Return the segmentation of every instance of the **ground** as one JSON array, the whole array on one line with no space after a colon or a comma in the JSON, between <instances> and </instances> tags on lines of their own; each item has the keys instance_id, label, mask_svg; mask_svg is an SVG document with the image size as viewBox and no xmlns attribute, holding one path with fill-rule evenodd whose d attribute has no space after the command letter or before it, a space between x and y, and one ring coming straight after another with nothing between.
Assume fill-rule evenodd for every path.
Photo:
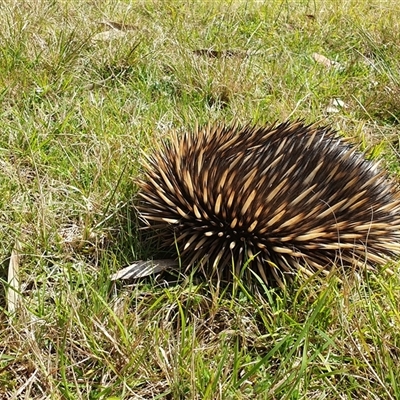
<instances>
[{"instance_id":1,"label":"ground","mask_svg":"<svg viewBox=\"0 0 400 400\"><path fill-rule=\"evenodd\" d=\"M291 284L286 291L266 286L255 291L239 282L220 286L191 274L176 281L162 277L128 284L110 281L110 275L136 260L152 258L158 250L139 233L137 217L133 207L137 190L135 179L141 175L140 159L173 129L190 129L210 121L257 123L299 119L332 126L385 168L396 181L399 175L400 71L400 6L396 0L256 1L162 1L6 0L0 6L0 130L0 399L393 399L400 398L400 290L399 263L394 262L370 272L355 271L343 277L339 270L327 278L318 276Z\"/></svg>"}]
</instances>

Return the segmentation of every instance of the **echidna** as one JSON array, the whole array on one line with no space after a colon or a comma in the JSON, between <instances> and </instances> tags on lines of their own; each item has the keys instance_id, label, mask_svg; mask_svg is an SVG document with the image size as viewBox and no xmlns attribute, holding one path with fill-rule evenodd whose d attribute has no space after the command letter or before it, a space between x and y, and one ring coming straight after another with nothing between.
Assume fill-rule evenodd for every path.
<instances>
[{"instance_id":1,"label":"echidna","mask_svg":"<svg viewBox=\"0 0 400 400\"><path fill-rule=\"evenodd\" d=\"M148 225L161 230L168 246L177 246L185 266L191 266L201 262L206 272L234 273L240 276L242 266L250 267L265 281L275 281L282 285L283 277L299 271L309 275L319 271L326 273L333 264L348 266L371 266L384 263L390 258L400 253L400 197L393 182L372 162L366 160L364 155L342 140L332 128L286 122L268 127L247 126L243 127L218 125L210 126L180 135L176 133L168 140L162 142L154 153L144 163L144 177L139 182L141 202L138 208L142 217Z\"/></svg>"}]
</instances>

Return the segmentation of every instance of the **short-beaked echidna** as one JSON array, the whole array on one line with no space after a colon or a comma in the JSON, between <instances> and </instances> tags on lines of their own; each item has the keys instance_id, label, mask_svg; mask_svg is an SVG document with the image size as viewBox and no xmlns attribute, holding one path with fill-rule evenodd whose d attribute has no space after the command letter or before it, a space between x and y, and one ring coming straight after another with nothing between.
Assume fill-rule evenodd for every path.
<instances>
[{"instance_id":1,"label":"short-beaked echidna","mask_svg":"<svg viewBox=\"0 0 400 400\"><path fill-rule=\"evenodd\" d=\"M295 122L287 122L267 127L248 126L244 127L216 125L181 134L175 133L167 140L163 141L144 163L144 176L139 182L141 201L138 207L142 218L149 225L161 230L168 245L177 247L185 265L192 266L201 261L206 271L221 273L231 271L240 276L240 269L245 265L257 273L265 281L274 280L282 285L284 275L292 275L299 270L309 275L318 271L326 272L332 264L368 266L385 263L388 258L400 253L400 197L393 182L372 162L366 160L363 154L341 139L333 129Z\"/></svg>"}]
</instances>

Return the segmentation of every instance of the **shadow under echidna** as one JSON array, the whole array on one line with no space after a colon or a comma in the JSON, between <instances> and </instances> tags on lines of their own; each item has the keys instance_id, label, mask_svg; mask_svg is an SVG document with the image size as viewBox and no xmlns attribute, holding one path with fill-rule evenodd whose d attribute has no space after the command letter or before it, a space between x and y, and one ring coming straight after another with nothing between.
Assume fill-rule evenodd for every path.
<instances>
[{"instance_id":1,"label":"shadow under echidna","mask_svg":"<svg viewBox=\"0 0 400 400\"><path fill-rule=\"evenodd\" d=\"M252 276L250 269L267 283L274 282L283 285L284 279L300 272L309 275L319 271L327 274L332 265L368 267L383 263L400 253L400 197L395 185L377 165L365 159L364 155L345 142L330 128L286 122L266 127L210 126L180 135L175 133L144 160L144 177L138 181L141 199L138 209L142 218L148 226L159 230L164 237L166 246L177 247L184 266L189 268L200 263L206 275L231 276ZM243 275L242 266L248 267Z\"/></svg>"}]
</instances>

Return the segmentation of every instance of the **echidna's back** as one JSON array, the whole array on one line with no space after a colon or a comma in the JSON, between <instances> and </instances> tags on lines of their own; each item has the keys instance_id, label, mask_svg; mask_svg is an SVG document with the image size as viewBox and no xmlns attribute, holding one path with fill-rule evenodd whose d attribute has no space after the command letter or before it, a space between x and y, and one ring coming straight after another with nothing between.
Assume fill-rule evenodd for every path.
<instances>
[{"instance_id":1,"label":"echidna's back","mask_svg":"<svg viewBox=\"0 0 400 400\"><path fill-rule=\"evenodd\" d=\"M157 222L158 227L165 227L167 242L172 246L175 239L188 265L200 261L231 270L232 260L237 272L250 257L265 281L272 275L280 283L282 273L291 273L299 269L311 273L339 261L346 264L381 263L389 256L400 252L400 197L384 173L343 141L330 129L304 125L300 123L284 123L277 126L244 128L216 126L172 138L172 142L162 144L159 150L151 157L146 169L146 177L140 183L143 201L140 208L143 219Z\"/></svg>"}]
</instances>

